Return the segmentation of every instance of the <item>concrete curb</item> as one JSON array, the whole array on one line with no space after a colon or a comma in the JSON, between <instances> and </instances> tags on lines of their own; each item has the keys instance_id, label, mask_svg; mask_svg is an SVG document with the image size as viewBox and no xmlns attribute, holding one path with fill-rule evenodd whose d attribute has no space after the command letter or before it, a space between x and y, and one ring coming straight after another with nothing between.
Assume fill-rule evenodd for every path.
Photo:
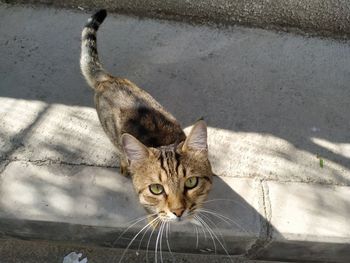
<instances>
[{"instance_id":1,"label":"concrete curb","mask_svg":"<svg viewBox=\"0 0 350 263\"><path fill-rule=\"evenodd\" d=\"M303 262L307 261L322 262L347 262L350 257L350 227L347 221L350 204L350 187L335 186L337 187L298 183L263 182L252 179L216 177L214 183L214 187L209 200L229 200L207 205L207 209L214 209L234 223L228 223L213 217L205 218L209 225L215 229L215 233L222 243L216 240L216 246L207 232L207 237L200 232L198 236L192 225L171 226L172 230L169 236L172 251L185 253L214 254L225 255L227 251L231 255L252 259ZM81 166L68 172L67 165L38 165L20 161L12 161L2 173L2 191L0 219L0 231L2 239L13 238L67 242L79 244L108 247L125 248L145 223L136 224L125 232L134 219L145 214L135 199L130 180L116 174L116 169L104 169L87 166ZM140 234L130 248L135 249L139 248L154 251L158 231L150 236L150 229L143 240ZM166 238L162 238L163 250L168 251ZM320 201L323 209L315 210ZM64 175L57 176L58 171L63 171ZM125 202L115 202L114 200L129 200ZM114 189L113 193L106 189ZM151 243L146 242L151 237Z\"/></svg>"},{"instance_id":2,"label":"concrete curb","mask_svg":"<svg viewBox=\"0 0 350 263\"><path fill-rule=\"evenodd\" d=\"M66 7L70 8L75 7L91 9L106 8L111 11L150 17L151 18L160 18L182 20L201 23L238 24L264 28L274 28L279 30L298 31L325 36L331 36L339 38L349 37L350 33L350 2L346 0L311 0L307 1L301 0L295 1L275 0L277 1L264 0L260 1L256 0L249 1L231 0L221 0L217 1L207 0L181 0L177 1L169 0L124 0L116 1L94 0L64 0L60 1L50 0L2 0L8 3L44 4L59 7Z\"/></svg>"},{"instance_id":3,"label":"concrete curb","mask_svg":"<svg viewBox=\"0 0 350 263\"><path fill-rule=\"evenodd\" d=\"M80 166L73 169L68 165L39 165L24 161L13 161L8 164L2 175L1 188L2 187L0 221L0 233L5 237L13 237L72 242L112 247L126 247L135 234L147 223L145 219L132 227L133 219L143 217L145 213L138 203L130 180L118 174L117 169L86 166ZM223 237L224 248L218 244L214 244L208 233L198 233L198 247L197 243L197 233L192 225L179 226L171 225L172 231L169 237L172 251L195 253L211 253L215 251L220 254L225 254L226 248L232 255L242 255L260 238L264 239L261 233L260 224L265 221L260 214L258 205L257 184L252 180L225 178L225 181L217 177L215 181L216 187L211 194L211 199L219 199L230 198L228 202L220 202L220 210L225 209L222 214L235 223L222 220L209 221L216 218L205 217L211 227L215 227L217 237ZM141 235L131 248L141 247L145 250L148 245L147 241L151 230L150 228L144 240L140 243ZM154 249L157 230L148 247ZM206 208L217 210L217 202L212 202ZM168 247L163 238L163 248ZM23 192L20 196L16 195L19 191ZM234 210L241 212L235 215ZM229 240L224 236L230 236ZM124 232L130 226L128 231Z\"/></svg>"}]
</instances>

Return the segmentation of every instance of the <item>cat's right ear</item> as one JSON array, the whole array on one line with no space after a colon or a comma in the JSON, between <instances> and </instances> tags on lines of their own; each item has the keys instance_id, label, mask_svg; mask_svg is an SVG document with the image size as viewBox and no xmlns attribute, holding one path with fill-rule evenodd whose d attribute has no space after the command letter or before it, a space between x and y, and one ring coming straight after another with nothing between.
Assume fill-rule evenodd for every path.
<instances>
[{"instance_id":1,"label":"cat's right ear","mask_svg":"<svg viewBox=\"0 0 350 263\"><path fill-rule=\"evenodd\" d=\"M137 161L141 161L149 157L150 152L149 151L145 145L144 145L138 140L133 136L127 133L125 133L121 136L121 140L124 151L126 155L126 156L130 162Z\"/></svg>"},{"instance_id":2,"label":"cat's right ear","mask_svg":"<svg viewBox=\"0 0 350 263\"><path fill-rule=\"evenodd\" d=\"M206 123L202 120L200 120L195 123L185 141L182 147L182 151L186 151L189 149L191 149L195 151L207 151L208 148L207 143L207 127Z\"/></svg>"}]
</instances>

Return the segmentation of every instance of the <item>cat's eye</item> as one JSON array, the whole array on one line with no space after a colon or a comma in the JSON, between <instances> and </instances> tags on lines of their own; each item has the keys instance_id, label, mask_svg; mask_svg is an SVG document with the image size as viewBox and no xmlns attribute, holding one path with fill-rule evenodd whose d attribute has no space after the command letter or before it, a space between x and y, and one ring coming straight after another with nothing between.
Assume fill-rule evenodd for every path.
<instances>
[{"instance_id":1,"label":"cat's eye","mask_svg":"<svg viewBox=\"0 0 350 263\"><path fill-rule=\"evenodd\" d=\"M164 191L164 189L162 185L158 184L151 184L150 186L149 184L149 189L151 193L155 195L159 195L163 193Z\"/></svg>"},{"instance_id":2,"label":"cat's eye","mask_svg":"<svg viewBox=\"0 0 350 263\"><path fill-rule=\"evenodd\" d=\"M185 186L187 189L191 189L197 186L198 184L198 177L192 177L188 178L185 182Z\"/></svg>"}]
</instances>

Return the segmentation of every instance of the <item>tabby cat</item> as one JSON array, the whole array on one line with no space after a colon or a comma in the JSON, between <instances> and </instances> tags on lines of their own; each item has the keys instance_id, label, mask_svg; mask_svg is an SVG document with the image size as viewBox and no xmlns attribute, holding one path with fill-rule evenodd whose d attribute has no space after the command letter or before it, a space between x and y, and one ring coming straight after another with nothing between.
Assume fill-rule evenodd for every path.
<instances>
[{"instance_id":1,"label":"tabby cat","mask_svg":"<svg viewBox=\"0 0 350 263\"><path fill-rule=\"evenodd\" d=\"M82 39L80 64L82 72L88 83L95 91L95 104L100 122L104 130L118 151L120 158L121 174L131 174L134 187L141 203L148 212L162 221L173 221L177 222L192 219L196 211L204 202L212 185L212 172L210 163L208 159L207 134L207 128L205 122L201 120L195 123L187 138L177 120L169 113L153 98L147 93L128 80L110 75L103 68L98 57L96 42L96 32L107 15L106 10L100 10L89 19L82 32Z\"/></svg>"}]
</instances>

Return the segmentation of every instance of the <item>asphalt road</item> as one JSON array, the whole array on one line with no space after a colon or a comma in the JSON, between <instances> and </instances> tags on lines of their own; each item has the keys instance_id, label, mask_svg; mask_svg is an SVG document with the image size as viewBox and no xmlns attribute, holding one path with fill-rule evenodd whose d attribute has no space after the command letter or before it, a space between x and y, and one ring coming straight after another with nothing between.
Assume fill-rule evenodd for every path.
<instances>
[{"instance_id":1,"label":"asphalt road","mask_svg":"<svg viewBox=\"0 0 350 263\"><path fill-rule=\"evenodd\" d=\"M0 240L0 263L63 263L64 257L73 252L84 254L83 255L80 260L87 257L88 263L110 263L119 262L121 258L123 263L161 262L166 263L192 263L190 262L199 263L197 262L206 263L268 263L265 261L255 261L245 260L235 257L208 255L204 253L201 255L195 254L197 255L163 252L161 260L161 258L158 251L158 257L156 262L155 259L154 250L147 253L143 250L132 250L128 251L124 254L125 250L121 249L99 248L95 247L79 246L59 243L47 242L41 242L18 240ZM71 263L79 263L77 262L68 262Z\"/></svg>"}]
</instances>

